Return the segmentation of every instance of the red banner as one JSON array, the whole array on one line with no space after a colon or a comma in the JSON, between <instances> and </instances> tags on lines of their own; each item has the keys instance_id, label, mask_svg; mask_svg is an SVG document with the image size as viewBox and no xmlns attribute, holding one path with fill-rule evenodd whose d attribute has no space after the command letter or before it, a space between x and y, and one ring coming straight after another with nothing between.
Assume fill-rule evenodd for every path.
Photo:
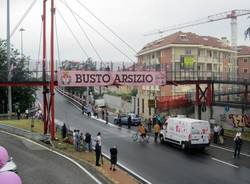
<instances>
[{"instance_id":1,"label":"red banner","mask_svg":"<svg viewBox=\"0 0 250 184\"><path fill-rule=\"evenodd\" d=\"M61 86L82 87L80 86L98 86L119 85L128 85L132 86L151 85L164 85L166 82L166 76L164 72L160 72L140 71L68 71L62 70L58 72L58 85Z\"/></svg>"}]
</instances>

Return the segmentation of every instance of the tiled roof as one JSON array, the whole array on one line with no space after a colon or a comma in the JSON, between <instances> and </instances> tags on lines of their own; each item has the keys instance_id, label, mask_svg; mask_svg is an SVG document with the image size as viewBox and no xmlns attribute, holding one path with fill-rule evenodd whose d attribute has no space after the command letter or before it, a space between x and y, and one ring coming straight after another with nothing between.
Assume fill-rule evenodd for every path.
<instances>
[{"instance_id":1,"label":"tiled roof","mask_svg":"<svg viewBox=\"0 0 250 184\"><path fill-rule=\"evenodd\" d=\"M217 48L232 50L232 48L227 44L226 44L221 40L217 38L209 36L201 36L194 33L189 32L185 33L180 31L173 34L169 35L165 37L154 41L144 46L142 50L138 53L139 55L145 52L149 51L166 46L170 44L179 44L198 45L209 46Z\"/></svg>"},{"instance_id":2,"label":"tiled roof","mask_svg":"<svg viewBox=\"0 0 250 184\"><path fill-rule=\"evenodd\" d=\"M250 47L248 46L238 46L238 55L250 55Z\"/></svg>"}]
</instances>

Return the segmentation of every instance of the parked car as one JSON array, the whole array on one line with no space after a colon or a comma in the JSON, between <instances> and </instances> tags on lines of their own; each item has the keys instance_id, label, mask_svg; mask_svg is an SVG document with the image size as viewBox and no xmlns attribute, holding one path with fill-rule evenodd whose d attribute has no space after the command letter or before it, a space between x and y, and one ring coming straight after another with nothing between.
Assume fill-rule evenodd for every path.
<instances>
[{"instance_id":1,"label":"parked car","mask_svg":"<svg viewBox=\"0 0 250 184\"><path fill-rule=\"evenodd\" d=\"M131 116L131 126L138 126L141 122L141 117L140 117L137 115L133 113L128 113L127 115L125 114L121 115L121 121L122 125L128 125L128 117ZM118 124L118 117L115 117L114 120L114 124Z\"/></svg>"},{"instance_id":2,"label":"parked car","mask_svg":"<svg viewBox=\"0 0 250 184\"><path fill-rule=\"evenodd\" d=\"M12 157L10 157L10 158L4 166L0 169L0 173L3 172L9 171L17 173L17 167L15 163L16 162L14 162Z\"/></svg>"}]
</instances>

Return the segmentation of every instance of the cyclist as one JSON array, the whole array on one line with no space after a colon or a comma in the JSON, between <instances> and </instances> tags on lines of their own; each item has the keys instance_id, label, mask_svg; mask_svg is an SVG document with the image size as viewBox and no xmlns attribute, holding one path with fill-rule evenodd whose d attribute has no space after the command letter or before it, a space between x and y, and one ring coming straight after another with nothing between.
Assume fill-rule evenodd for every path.
<instances>
[{"instance_id":1,"label":"cyclist","mask_svg":"<svg viewBox=\"0 0 250 184\"><path fill-rule=\"evenodd\" d=\"M138 132L140 133L140 137L144 140L146 138L146 134L147 132L145 128L142 123L141 123L138 128Z\"/></svg>"}]
</instances>

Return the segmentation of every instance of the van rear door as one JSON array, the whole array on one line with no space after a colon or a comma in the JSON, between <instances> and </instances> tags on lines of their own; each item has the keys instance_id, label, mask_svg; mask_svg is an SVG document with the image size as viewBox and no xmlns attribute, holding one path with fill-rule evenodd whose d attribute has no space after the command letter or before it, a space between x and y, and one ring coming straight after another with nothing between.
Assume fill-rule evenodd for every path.
<instances>
[{"instance_id":1,"label":"van rear door","mask_svg":"<svg viewBox=\"0 0 250 184\"><path fill-rule=\"evenodd\" d=\"M194 122L192 123L191 132L191 144L209 144L209 140L210 130L209 123L204 121L205 122Z\"/></svg>"}]
</instances>

